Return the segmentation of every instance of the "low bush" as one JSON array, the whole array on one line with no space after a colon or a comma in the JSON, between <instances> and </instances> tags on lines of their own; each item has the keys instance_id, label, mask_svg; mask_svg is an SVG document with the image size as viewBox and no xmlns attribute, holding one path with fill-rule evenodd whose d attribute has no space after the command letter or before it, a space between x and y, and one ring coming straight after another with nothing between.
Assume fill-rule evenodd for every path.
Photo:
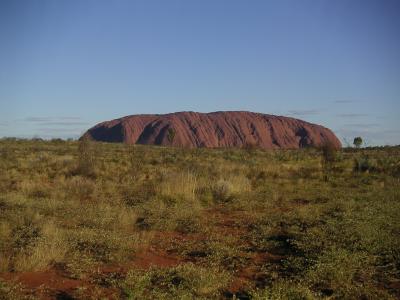
<instances>
[{"instance_id":1,"label":"low bush","mask_svg":"<svg viewBox=\"0 0 400 300\"><path fill-rule=\"evenodd\" d=\"M371 172L375 170L376 169L375 167L367 155L361 155L363 156L357 157L354 159L353 170L354 172L358 172L362 173L367 172Z\"/></svg>"},{"instance_id":2,"label":"low bush","mask_svg":"<svg viewBox=\"0 0 400 300\"><path fill-rule=\"evenodd\" d=\"M272 283L272 285L264 289L253 290L250 294L253 300L311 300L319 298L303 283L288 281L281 280Z\"/></svg>"},{"instance_id":3,"label":"low bush","mask_svg":"<svg viewBox=\"0 0 400 300\"><path fill-rule=\"evenodd\" d=\"M337 148L332 144L328 142L328 143L323 144L321 148L322 156L322 166L324 173L324 178L326 181L328 180L333 168L334 168L337 157Z\"/></svg>"},{"instance_id":4,"label":"low bush","mask_svg":"<svg viewBox=\"0 0 400 300\"><path fill-rule=\"evenodd\" d=\"M142 299L147 298L150 292L156 299L187 299L216 298L229 283L231 278L230 274L217 268L203 268L190 263L186 263L172 268L159 269L153 268L146 272L135 270L130 271L127 276L123 286L126 294L129 299Z\"/></svg>"},{"instance_id":5,"label":"low bush","mask_svg":"<svg viewBox=\"0 0 400 300\"><path fill-rule=\"evenodd\" d=\"M232 200L233 199L232 190L232 186L230 182L222 179L216 182L212 188L213 197L215 202L228 202Z\"/></svg>"},{"instance_id":6,"label":"low bush","mask_svg":"<svg viewBox=\"0 0 400 300\"><path fill-rule=\"evenodd\" d=\"M75 170L73 171L73 175L81 175L86 177L93 178L96 176L95 165L96 154L94 142L91 141L87 138L83 138L79 141L78 150L78 155L77 166Z\"/></svg>"}]
</instances>

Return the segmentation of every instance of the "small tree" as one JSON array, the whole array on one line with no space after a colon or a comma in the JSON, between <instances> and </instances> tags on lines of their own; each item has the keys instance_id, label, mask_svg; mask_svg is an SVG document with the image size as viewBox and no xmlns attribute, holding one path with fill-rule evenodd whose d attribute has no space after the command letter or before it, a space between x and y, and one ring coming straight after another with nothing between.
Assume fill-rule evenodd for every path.
<instances>
[{"instance_id":1,"label":"small tree","mask_svg":"<svg viewBox=\"0 0 400 300\"><path fill-rule=\"evenodd\" d=\"M76 171L76 173L87 177L95 177L95 159L96 155L95 150L93 143L89 138L85 137L84 137L79 141L78 150L78 165Z\"/></svg>"},{"instance_id":2,"label":"small tree","mask_svg":"<svg viewBox=\"0 0 400 300\"><path fill-rule=\"evenodd\" d=\"M361 144L362 146L363 141L361 137L355 137L353 143L356 148L360 148Z\"/></svg>"},{"instance_id":3,"label":"small tree","mask_svg":"<svg viewBox=\"0 0 400 300\"><path fill-rule=\"evenodd\" d=\"M322 153L322 165L324 173L324 180L327 181L336 161L337 157L337 151L336 146L329 142L327 142L322 145L321 149Z\"/></svg>"}]
</instances>

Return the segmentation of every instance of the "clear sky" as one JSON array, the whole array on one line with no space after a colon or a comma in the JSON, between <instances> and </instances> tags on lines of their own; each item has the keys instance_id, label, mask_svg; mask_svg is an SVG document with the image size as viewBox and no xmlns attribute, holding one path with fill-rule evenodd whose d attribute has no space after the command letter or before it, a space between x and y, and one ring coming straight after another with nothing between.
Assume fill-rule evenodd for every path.
<instances>
[{"instance_id":1,"label":"clear sky","mask_svg":"<svg viewBox=\"0 0 400 300\"><path fill-rule=\"evenodd\" d=\"M369 145L400 144L400 0L315 0L211 1L93 0L39 0L35 1L0 0L0 136L33 137L77 137L97 122L137 113L163 113L188 110L203 112L222 110L242 110L290 116L321 124L332 129L341 139L345 138L350 141L357 135L363 136Z\"/></svg>"}]
</instances>

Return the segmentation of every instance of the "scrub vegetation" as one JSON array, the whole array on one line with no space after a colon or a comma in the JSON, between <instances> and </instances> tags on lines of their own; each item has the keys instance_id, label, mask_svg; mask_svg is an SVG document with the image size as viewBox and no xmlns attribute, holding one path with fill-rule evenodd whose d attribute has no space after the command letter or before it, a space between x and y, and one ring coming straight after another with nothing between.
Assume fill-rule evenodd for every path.
<instances>
[{"instance_id":1,"label":"scrub vegetation","mask_svg":"<svg viewBox=\"0 0 400 300\"><path fill-rule=\"evenodd\" d=\"M0 299L396 299L400 299L400 147L388 147L361 149L347 148L337 151L328 145L320 149L262 151L253 146L242 149L186 149L136 145L113 144L56 140L52 141L4 139L0 141Z\"/></svg>"}]
</instances>

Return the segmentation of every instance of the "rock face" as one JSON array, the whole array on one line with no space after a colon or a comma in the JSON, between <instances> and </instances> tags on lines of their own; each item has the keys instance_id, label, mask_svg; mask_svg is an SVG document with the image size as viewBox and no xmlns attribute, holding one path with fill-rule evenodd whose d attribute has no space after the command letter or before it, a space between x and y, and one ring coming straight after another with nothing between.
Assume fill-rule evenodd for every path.
<instances>
[{"instance_id":1,"label":"rock face","mask_svg":"<svg viewBox=\"0 0 400 300\"><path fill-rule=\"evenodd\" d=\"M134 115L100 123L88 130L82 137L98 141L111 142L121 142L131 144L146 144L172 146L193 148L198 147L242 147L248 145L255 145L264 149L294 149L311 146L319 146L328 143L337 148L341 148L341 143L331 130L321 126L293 118L242 111L223 111L209 113L181 112L159 115Z\"/></svg>"}]
</instances>

